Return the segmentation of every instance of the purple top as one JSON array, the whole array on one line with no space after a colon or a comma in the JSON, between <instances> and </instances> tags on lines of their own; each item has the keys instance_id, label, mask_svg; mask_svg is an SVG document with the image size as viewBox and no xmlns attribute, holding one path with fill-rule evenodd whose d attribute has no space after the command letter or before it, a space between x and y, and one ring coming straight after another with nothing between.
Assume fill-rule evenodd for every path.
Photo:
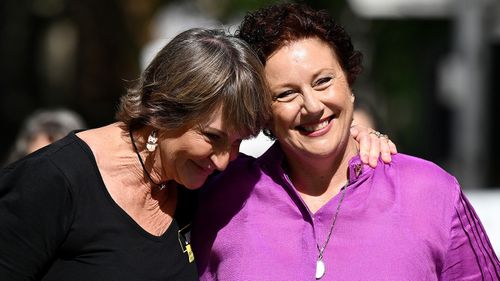
<instances>
[{"instance_id":1,"label":"purple top","mask_svg":"<svg viewBox=\"0 0 500 281\"><path fill-rule=\"evenodd\" d=\"M397 153L390 164L379 163L375 169L362 165L358 156L350 160L350 181L330 240L324 252L326 271L323 280L500 280L500 265L479 219L454 178L433 163ZM337 195L314 214L310 212L281 167L284 155L276 144L258 159L244 156L233 162L225 172L215 177L205 188L193 229L193 245L201 280L315 280L316 262L318 255L317 243L323 245L342 193Z\"/></svg>"}]
</instances>

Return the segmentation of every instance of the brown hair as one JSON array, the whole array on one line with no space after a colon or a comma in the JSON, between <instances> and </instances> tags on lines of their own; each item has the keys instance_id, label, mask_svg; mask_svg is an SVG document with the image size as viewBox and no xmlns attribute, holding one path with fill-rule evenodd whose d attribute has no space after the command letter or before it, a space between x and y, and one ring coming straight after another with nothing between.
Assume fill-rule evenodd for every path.
<instances>
[{"instance_id":1,"label":"brown hair","mask_svg":"<svg viewBox=\"0 0 500 281\"><path fill-rule=\"evenodd\" d=\"M220 30L194 28L181 33L171 40L156 56L142 74L135 86L129 89L127 94L123 96L116 117L132 130L147 126L158 129L175 130L185 130L206 121L222 105L222 116L226 129L236 131L244 135L256 135L270 116L271 97L263 75L263 67L256 55L245 42Z\"/></svg>"},{"instance_id":2,"label":"brown hair","mask_svg":"<svg viewBox=\"0 0 500 281\"><path fill-rule=\"evenodd\" d=\"M247 14L240 25L237 35L248 43L255 51L264 65L269 56L285 45L297 40L316 37L330 45L340 60L341 65L346 74L349 85L351 85L355 82L357 75L362 71L362 54L353 47L350 37L344 29L331 18L325 10L317 11L303 4L285 3L281 4L273 5Z\"/></svg>"}]
</instances>

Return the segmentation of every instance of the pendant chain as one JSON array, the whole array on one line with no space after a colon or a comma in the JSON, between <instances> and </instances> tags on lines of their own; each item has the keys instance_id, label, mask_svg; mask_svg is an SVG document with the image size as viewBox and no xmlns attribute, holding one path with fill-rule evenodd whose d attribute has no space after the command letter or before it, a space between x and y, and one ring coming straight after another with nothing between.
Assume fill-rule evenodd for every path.
<instances>
[{"instance_id":1,"label":"pendant chain","mask_svg":"<svg viewBox=\"0 0 500 281\"><path fill-rule=\"evenodd\" d=\"M331 237L334 226L336 222L339 211L345 196L345 192L347 188L348 183L347 183L340 189L342 190L342 194L332 221L327 238L322 247L321 247L316 243L319 254L318 257L318 261L322 260L323 258L323 253L326 248L327 244L328 244Z\"/></svg>"}]
</instances>

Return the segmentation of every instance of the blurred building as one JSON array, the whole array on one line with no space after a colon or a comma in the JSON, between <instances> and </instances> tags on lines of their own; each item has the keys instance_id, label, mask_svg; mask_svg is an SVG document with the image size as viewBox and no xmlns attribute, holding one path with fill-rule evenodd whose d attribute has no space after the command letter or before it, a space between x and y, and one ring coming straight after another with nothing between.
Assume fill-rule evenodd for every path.
<instances>
[{"instance_id":1,"label":"blurred building","mask_svg":"<svg viewBox=\"0 0 500 281\"><path fill-rule=\"evenodd\" d=\"M421 145L427 148L426 154L416 150L414 154L426 157L441 164L454 173L465 188L476 188L498 184L500 180L496 172L500 166L498 158L499 150L494 145L499 138L498 129L498 118L495 112L499 104L498 93L500 26L500 2L491 0L348 0L349 4L356 15L371 21L390 21L394 23L409 21L418 21L424 29L429 22L442 22L433 26L442 26L449 31L440 36L445 36L446 46L434 52L432 59L423 70L431 73L420 80L429 86L421 89L430 93L421 92L422 99L428 99L417 104L403 106L402 111L411 110L413 106L419 109L411 118L425 123L415 129L422 132L415 135L428 144ZM413 42L420 45L415 50L415 56L425 59L421 54L436 49L435 42L419 36L423 33L414 32L417 39ZM388 109L390 115L385 117L390 127L398 129L405 120L405 114L397 115L398 110ZM406 71L403 69L394 69L394 71ZM427 118L416 115L425 114ZM409 28L408 32L416 31ZM397 121L390 121L394 117Z\"/></svg>"}]
</instances>

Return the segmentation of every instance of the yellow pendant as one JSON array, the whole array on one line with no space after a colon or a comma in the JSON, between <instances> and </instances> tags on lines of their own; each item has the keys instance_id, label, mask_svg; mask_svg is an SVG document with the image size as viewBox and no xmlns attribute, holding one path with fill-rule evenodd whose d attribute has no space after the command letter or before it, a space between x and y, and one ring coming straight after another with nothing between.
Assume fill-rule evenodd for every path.
<instances>
[{"instance_id":1,"label":"yellow pendant","mask_svg":"<svg viewBox=\"0 0 500 281\"><path fill-rule=\"evenodd\" d=\"M188 244L185 246L188 256L189 261L191 264L194 260L194 254L191 248L191 246L192 245Z\"/></svg>"}]
</instances>

